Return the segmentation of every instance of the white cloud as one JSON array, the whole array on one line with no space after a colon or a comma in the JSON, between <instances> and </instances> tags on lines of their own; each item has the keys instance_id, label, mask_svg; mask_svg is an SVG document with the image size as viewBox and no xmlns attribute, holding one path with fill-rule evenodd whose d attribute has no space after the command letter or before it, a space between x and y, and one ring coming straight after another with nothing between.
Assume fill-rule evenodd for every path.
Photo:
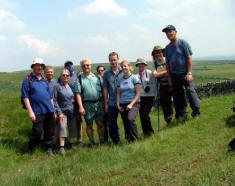
<instances>
[{"instance_id":1,"label":"white cloud","mask_svg":"<svg viewBox=\"0 0 235 186\"><path fill-rule=\"evenodd\" d=\"M6 39L6 37L2 35L0 35L0 41L5 41Z\"/></svg>"},{"instance_id":2,"label":"white cloud","mask_svg":"<svg viewBox=\"0 0 235 186\"><path fill-rule=\"evenodd\" d=\"M105 45L110 44L110 40L109 40L108 36L102 35L97 35L95 36L91 36L87 38L87 41L94 44Z\"/></svg>"},{"instance_id":3,"label":"white cloud","mask_svg":"<svg viewBox=\"0 0 235 186\"><path fill-rule=\"evenodd\" d=\"M145 32L149 30L145 27L141 25L135 24L133 24L130 26L136 30L143 32Z\"/></svg>"},{"instance_id":4,"label":"white cloud","mask_svg":"<svg viewBox=\"0 0 235 186\"><path fill-rule=\"evenodd\" d=\"M19 19L17 16L5 10L1 9L0 10L0 29L2 30L19 31L23 30L25 28L25 24L20 20Z\"/></svg>"},{"instance_id":5,"label":"white cloud","mask_svg":"<svg viewBox=\"0 0 235 186\"><path fill-rule=\"evenodd\" d=\"M115 2L114 0L94 0L94 1L86 5L77 7L72 10L73 11L68 12L67 16L70 18L73 18L78 16L79 15L98 15L117 16L123 16L128 14L128 11L124 8L123 8L116 3Z\"/></svg>"},{"instance_id":6,"label":"white cloud","mask_svg":"<svg viewBox=\"0 0 235 186\"><path fill-rule=\"evenodd\" d=\"M62 50L59 49L52 46L47 42L39 40L39 39L32 35L21 35L19 36L18 37L18 41L22 44L26 45L28 49L35 51L38 53L44 55L42 54L56 55L60 54Z\"/></svg>"},{"instance_id":7,"label":"white cloud","mask_svg":"<svg viewBox=\"0 0 235 186\"><path fill-rule=\"evenodd\" d=\"M0 0L0 7L3 8L15 8L19 7L19 4L14 2L12 2L9 0Z\"/></svg>"}]
</instances>

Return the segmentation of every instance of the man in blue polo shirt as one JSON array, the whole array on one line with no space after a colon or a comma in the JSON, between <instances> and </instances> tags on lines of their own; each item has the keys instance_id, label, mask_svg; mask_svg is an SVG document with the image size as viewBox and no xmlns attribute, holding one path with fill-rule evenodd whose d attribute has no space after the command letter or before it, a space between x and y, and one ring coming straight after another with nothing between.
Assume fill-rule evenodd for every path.
<instances>
[{"instance_id":1,"label":"man in blue polo shirt","mask_svg":"<svg viewBox=\"0 0 235 186\"><path fill-rule=\"evenodd\" d=\"M104 96L104 104L105 112L107 113L107 117L109 132L109 134L114 144L119 144L120 140L119 130L117 122L118 113L119 113L116 102L117 82L123 75L121 69L119 65L119 57L117 53L112 51L109 55L109 60L111 67L111 68L107 70L104 74L103 80Z\"/></svg>"},{"instance_id":2,"label":"man in blue polo shirt","mask_svg":"<svg viewBox=\"0 0 235 186\"><path fill-rule=\"evenodd\" d=\"M192 53L190 45L186 41L182 39L177 39L177 33L176 29L173 25L169 25L161 31L165 33L170 42L165 49L166 63L166 69L167 67L169 85L173 87L173 92L174 104L176 113L175 115L176 119L182 118L183 120L187 119L187 110L186 112L187 105L184 88L185 88L189 101L192 112L192 117L195 118L200 116L200 105L199 101L198 96L192 83L193 82L192 69L193 62L192 59Z\"/></svg>"},{"instance_id":3,"label":"man in blue polo shirt","mask_svg":"<svg viewBox=\"0 0 235 186\"><path fill-rule=\"evenodd\" d=\"M24 103L29 115L29 117L32 121L33 124L32 129L32 133L30 138L28 147L27 154L31 154L35 148L38 143L40 142L40 138L43 130L44 132L44 141L45 147L49 156L53 156L52 147L52 142L54 134L55 126L55 119L54 112L52 95L48 83L44 79L44 78L41 74L45 66L43 60L39 58L35 58L31 67L33 71L31 72L29 76L25 77L24 82L23 80L21 92Z\"/></svg>"}]
</instances>

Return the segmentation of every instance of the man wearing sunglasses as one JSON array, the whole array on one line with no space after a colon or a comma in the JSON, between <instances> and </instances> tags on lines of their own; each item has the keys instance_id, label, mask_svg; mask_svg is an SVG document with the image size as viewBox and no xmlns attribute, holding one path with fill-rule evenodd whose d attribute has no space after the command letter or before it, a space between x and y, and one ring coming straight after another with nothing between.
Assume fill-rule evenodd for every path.
<instances>
[{"instance_id":1,"label":"man wearing sunglasses","mask_svg":"<svg viewBox=\"0 0 235 186\"><path fill-rule=\"evenodd\" d=\"M77 98L77 102L79 107L79 113L84 117L86 124L86 129L87 135L90 141L90 144L93 145L95 144L93 132L93 122L95 119L97 126L98 130L99 140L101 144L104 143L104 132L103 121L104 117L103 102L103 94L102 79L91 72L91 62L87 59L85 59L80 62L83 72L77 80L75 90Z\"/></svg>"}]
</instances>

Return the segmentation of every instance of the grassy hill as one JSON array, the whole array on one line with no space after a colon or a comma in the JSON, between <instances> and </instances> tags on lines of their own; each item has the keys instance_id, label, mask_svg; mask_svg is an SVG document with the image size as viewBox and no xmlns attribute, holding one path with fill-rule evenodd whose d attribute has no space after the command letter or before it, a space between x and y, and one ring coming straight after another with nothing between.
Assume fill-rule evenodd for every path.
<instances>
[{"instance_id":1,"label":"grassy hill","mask_svg":"<svg viewBox=\"0 0 235 186\"><path fill-rule=\"evenodd\" d=\"M21 109L19 96L20 84L25 74L22 72L15 73L0 73L0 181L1 185L214 185L234 185L235 181L235 152L227 153L226 148L227 144L235 135L235 113L231 111L232 103L232 99L235 99L234 94L227 95L208 98L201 100L201 117L195 120L191 118L186 123L178 123L174 120L170 125L166 125L161 114L160 123L160 131L157 130L157 111L153 110L151 114L152 121L155 132L154 136L147 138L143 138L139 117L137 117L137 121L140 139L137 143L128 144L124 139L123 125L119 117L119 124L122 142L120 146L113 146L111 143L103 146L87 147L88 139L84 133L84 144L77 147L77 149L68 151L64 158L57 154L54 158L49 157L39 149L31 156L22 156L22 151L26 148L32 125L28 118L26 110ZM212 70L217 75L221 73L227 74L228 71L234 71L229 64L221 64L214 67L207 64L207 68ZM234 78L234 73L228 76ZM208 75L208 72L202 75Z\"/></svg>"}]
</instances>

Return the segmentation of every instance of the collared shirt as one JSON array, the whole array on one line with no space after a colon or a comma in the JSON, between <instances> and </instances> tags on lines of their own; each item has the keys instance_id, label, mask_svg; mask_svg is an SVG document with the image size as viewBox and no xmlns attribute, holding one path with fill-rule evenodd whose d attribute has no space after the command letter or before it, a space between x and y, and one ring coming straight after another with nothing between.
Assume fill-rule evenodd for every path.
<instances>
[{"instance_id":1,"label":"collared shirt","mask_svg":"<svg viewBox=\"0 0 235 186\"><path fill-rule=\"evenodd\" d=\"M135 85L137 84L141 84L140 79L135 75L131 74L128 78L126 78L123 76L119 79L117 83L117 87L120 88L121 95L120 96L120 104L124 104L132 102L136 95L136 90Z\"/></svg>"},{"instance_id":2,"label":"collared shirt","mask_svg":"<svg viewBox=\"0 0 235 186\"><path fill-rule=\"evenodd\" d=\"M62 83L59 83L55 86L53 94L54 96L54 102L55 110L58 115L62 114L62 113L69 116L73 116L76 114L75 105L76 104L75 97L74 93L73 93L71 88L69 87L66 88Z\"/></svg>"},{"instance_id":3,"label":"collared shirt","mask_svg":"<svg viewBox=\"0 0 235 186\"><path fill-rule=\"evenodd\" d=\"M52 95L50 91L48 83L45 81L43 77L39 80L33 73L30 74L31 78L31 82L28 81L28 77L25 77L23 81L21 90L22 98L28 98L30 102L30 104L35 115L36 115L55 112L54 111L54 109L52 103L51 104Z\"/></svg>"},{"instance_id":4,"label":"collared shirt","mask_svg":"<svg viewBox=\"0 0 235 186\"><path fill-rule=\"evenodd\" d=\"M176 74L186 74L188 70L188 56L192 55L191 47L190 46L186 41L182 39L178 39L178 40L174 45L168 44L165 49L166 61L166 63L168 63L170 67L170 72Z\"/></svg>"},{"instance_id":5,"label":"collared shirt","mask_svg":"<svg viewBox=\"0 0 235 186\"><path fill-rule=\"evenodd\" d=\"M97 77L95 74L91 73L89 78L84 74L81 75L82 87L78 79L76 81L75 92L78 93L82 94L82 100L85 101L91 101L100 100L98 99L102 98L102 87L101 87L103 83L101 78Z\"/></svg>"},{"instance_id":6,"label":"collared shirt","mask_svg":"<svg viewBox=\"0 0 235 186\"><path fill-rule=\"evenodd\" d=\"M111 106L116 106L116 98L117 86L117 82L123 75L122 71L121 70L120 68L117 74L115 74L112 70L112 68L111 68L109 69L104 73L103 82L103 87L108 89L108 105Z\"/></svg>"}]
</instances>

